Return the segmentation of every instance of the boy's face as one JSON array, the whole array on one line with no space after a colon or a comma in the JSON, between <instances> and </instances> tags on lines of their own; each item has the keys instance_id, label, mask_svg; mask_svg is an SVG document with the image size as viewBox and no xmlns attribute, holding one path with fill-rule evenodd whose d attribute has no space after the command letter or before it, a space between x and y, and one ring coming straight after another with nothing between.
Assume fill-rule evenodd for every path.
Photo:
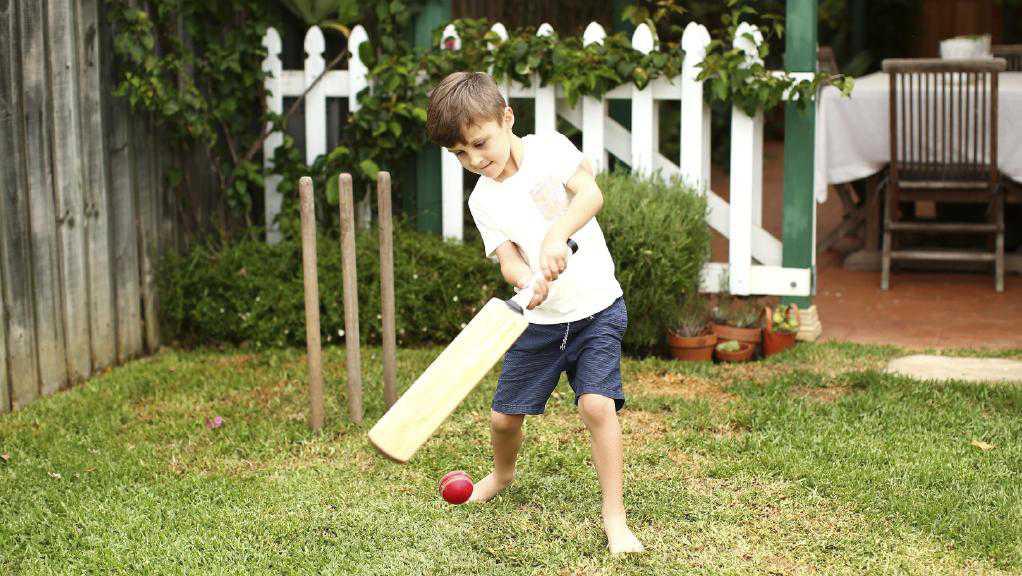
<instances>
[{"instance_id":1,"label":"boy's face","mask_svg":"<svg viewBox=\"0 0 1022 576\"><path fill-rule=\"evenodd\" d=\"M471 172L499 180L509 166L512 130L514 118L511 108L507 107L501 122L490 120L465 127L465 142L453 146L447 149L455 154L464 168Z\"/></svg>"}]
</instances>

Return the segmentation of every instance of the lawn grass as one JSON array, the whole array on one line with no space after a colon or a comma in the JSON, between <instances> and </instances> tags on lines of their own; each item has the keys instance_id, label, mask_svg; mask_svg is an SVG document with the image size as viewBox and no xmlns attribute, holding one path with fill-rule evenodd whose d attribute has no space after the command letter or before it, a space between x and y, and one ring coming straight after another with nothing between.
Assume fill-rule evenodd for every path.
<instances>
[{"instance_id":1,"label":"lawn grass","mask_svg":"<svg viewBox=\"0 0 1022 576\"><path fill-rule=\"evenodd\" d=\"M607 555L599 520L599 490L589 456L588 439L565 384L551 400L546 416L528 419L518 479L490 505L450 507L437 496L436 481L448 470L465 469L476 479L489 471L488 406L495 378L488 378L408 465L396 465L375 454L364 434L382 412L379 349L364 349L366 423L351 425L343 397L343 349L327 349L327 432L316 436L307 431L304 357L301 351L165 351L122 367L0 419L0 501L0 574L191 573L216 574L299 574L931 574L1022 573L1022 385L927 383L881 373L884 363L901 352L895 348L840 344L805 345L769 361L737 366L690 365L657 359L624 361L628 405L621 415L626 447L626 507L647 554L617 559ZM406 387L440 350L401 350L398 387ZM223 416L221 428L207 429L206 417ZM969 444L974 439L996 446L987 452Z\"/></svg>"}]
</instances>

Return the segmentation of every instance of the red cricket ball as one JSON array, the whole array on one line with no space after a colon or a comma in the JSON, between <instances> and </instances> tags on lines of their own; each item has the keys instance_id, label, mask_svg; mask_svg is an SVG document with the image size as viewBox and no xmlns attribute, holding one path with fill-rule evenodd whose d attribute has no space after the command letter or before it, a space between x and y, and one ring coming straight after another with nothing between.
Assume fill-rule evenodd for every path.
<instances>
[{"instance_id":1,"label":"red cricket ball","mask_svg":"<svg viewBox=\"0 0 1022 576\"><path fill-rule=\"evenodd\" d=\"M460 470L450 472L444 475L439 484L440 495L448 502L452 504L460 504L466 502L472 494L473 486L471 479L466 472Z\"/></svg>"}]
</instances>

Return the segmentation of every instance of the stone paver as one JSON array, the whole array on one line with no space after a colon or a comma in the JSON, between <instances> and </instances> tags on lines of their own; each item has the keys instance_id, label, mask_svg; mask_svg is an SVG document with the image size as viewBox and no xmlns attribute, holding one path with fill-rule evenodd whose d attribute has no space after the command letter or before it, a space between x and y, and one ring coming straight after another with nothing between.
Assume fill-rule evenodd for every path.
<instances>
[{"instance_id":1,"label":"stone paver","mask_svg":"<svg viewBox=\"0 0 1022 576\"><path fill-rule=\"evenodd\" d=\"M1022 383L1022 361L997 358L980 358L927 355L911 355L892 360L886 368L886 372L907 376L922 380L957 380L973 382L1015 382Z\"/></svg>"}]
</instances>

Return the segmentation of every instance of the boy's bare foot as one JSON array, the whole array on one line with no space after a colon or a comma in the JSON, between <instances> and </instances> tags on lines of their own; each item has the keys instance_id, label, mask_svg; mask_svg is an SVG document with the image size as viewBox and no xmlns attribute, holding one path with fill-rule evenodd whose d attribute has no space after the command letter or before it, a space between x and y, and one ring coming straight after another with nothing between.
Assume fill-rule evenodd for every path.
<instances>
[{"instance_id":1,"label":"boy's bare foot","mask_svg":"<svg viewBox=\"0 0 1022 576\"><path fill-rule=\"evenodd\" d=\"M495 473L491 473L474 485L472 494L468 501L481 503L489 501L512 482L513 476L505 478L498 478Z\"/></svg>"},{"instance_id":2,"label":"boy's bare foot","mask_svg":"<svg viewBox=\"0 0 1022 576\"><path fill-rule=\"evenodd\" d=\"M639 553L644 551L644 546L629 528L623 518L604 518L604 529L608 539L608 547L611 554Z\"/></svg>"}]
</instances>

